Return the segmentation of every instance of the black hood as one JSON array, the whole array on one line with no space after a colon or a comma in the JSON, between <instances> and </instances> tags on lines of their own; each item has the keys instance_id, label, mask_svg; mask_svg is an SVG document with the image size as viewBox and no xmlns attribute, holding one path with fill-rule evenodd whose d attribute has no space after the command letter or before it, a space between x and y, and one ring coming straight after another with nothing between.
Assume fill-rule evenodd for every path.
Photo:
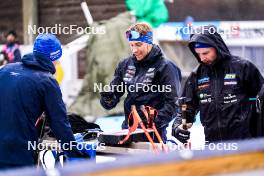
<instances>
[{"instance_id":1,"label":"black hood","mask_svg":"<svg viewBox=\"0 0 264 176\"><path fill-rule=\"evenodd\" d=\"M28 54L27 54L23 56L22 61L23 64L29 67L32 67L37 68L41 70L49 72L53 74L56 72L55 66L53 65L52 61L46 58L43 58L36 56L32 53Z\"/></svg>"},{"instance_id":2,"label":"black hood","mask_svg":"<svg viewBox=\"0 0 264 176\"><path fill-rule=\"evenodd\" d=\"M199 33L200 34L192 34L190 38L189 47L189 48L200 64L201 63L202 63L199 56L197 54L194 49L194 45L196 42L208 44L214 47L217 51L217 60L213 63L215 63L223 59L227 59L231 57L230 51L229 50L219 33L216 32L216 27L212 26L204 26L202 29L204 30Z\"/></svg>"},{"instance_id":3,"label":"black hood","mask_svg":"<svg viewBox=\"0 0 264 176\"><path fill-rule=\"evenodd\" d=\"M149 53L147 54L143 60L138 61L134 55L133 56L133 60L135 64L146 65L157 61L157 58L161 58L162 54L163 55L161 50L159 46L154 44L153 45L153 46Z\"/></svg>"}]
</instances>

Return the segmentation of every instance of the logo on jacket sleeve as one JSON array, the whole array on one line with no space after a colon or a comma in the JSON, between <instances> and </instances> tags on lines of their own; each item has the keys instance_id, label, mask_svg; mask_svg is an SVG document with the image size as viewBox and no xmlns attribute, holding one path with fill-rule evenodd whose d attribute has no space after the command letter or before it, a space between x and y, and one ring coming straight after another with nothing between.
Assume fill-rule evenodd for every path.
<instances>
[{"instance_id":1,"label":"logo on jacket sleeve","mask_svg":"<svg viewBox=\"0 0 264 176\"><path fill-rule=\"evenodd\" d=\"M128 66L128 67L124 76L123 81L126 83L131 82L133 78L135 75L136 71L136 67L132 65Z\"/></svg>"},{"instance_id":2,"label":"logo on jacket sleeve","mask_svg":"<svg viewBox=\"0 0 264 176\"><path fill-rule=\"evenodd\" d=\"M145 76L144 81L143 79L143 83L149 84L153 82L152 81L155 75L155 71L154 73L155 69L156 68L149 68L146 73Z\"/></svg>"}]
</instances>

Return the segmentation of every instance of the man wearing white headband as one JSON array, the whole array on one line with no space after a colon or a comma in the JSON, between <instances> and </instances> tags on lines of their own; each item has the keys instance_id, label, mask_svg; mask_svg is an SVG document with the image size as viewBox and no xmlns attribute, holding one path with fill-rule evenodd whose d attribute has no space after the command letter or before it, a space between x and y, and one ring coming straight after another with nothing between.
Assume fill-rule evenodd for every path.
<instances>
[{"instance_id":1,"label":"man wearing white headband","mask_svg":"<svg viewBox=\"0 0 264 176\"><path fill-rule=\"evenodd\" d=\"M155 120L156 125L164 141L166 141L166 128L171 120L172 120L176 112L175 100L178 95L180 87L181 75L180 71L174 63L166 59L158 45L153 44L153 32L149 25L142 23L138 23L133 25L127 30L126 34L132 53L132 55L120 62L117 67L115 73L114 78L111 83L111 86L116 85L123 85L128 93L124 103L125 119L122 125L123 130L128 128L128 117L131 110L131 105L136 105L138 111L142 119L145 119L140 108L141 105L150 106L158 110L158 116ZM114 108L119 101L124 92L113 88L112 92L101 92L101 99L100 101L103 107L108 110Z\"/></svg>"}]
</instances>

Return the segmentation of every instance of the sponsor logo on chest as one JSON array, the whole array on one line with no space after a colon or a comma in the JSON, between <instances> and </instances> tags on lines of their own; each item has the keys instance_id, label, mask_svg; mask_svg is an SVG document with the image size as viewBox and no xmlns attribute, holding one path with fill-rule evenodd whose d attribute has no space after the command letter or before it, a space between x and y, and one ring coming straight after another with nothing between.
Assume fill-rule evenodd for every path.
<instances>
[{"instance_id":1,"label":"sponsor logo on chest","mask_svg":"<svg viewBox=\"0 0 264 176\"><path fill-rule=\"evenodd\" d=\"M225 75L224 80L224 85L237 85L237 83L236 74L234 73L229 73Z\"/></svg>"},{"instance_id":2,"label":"sponsor logo on chest","mask_svg":"<svg viewBox=\"0 0 264 176\"><path fill-rule=\"evenodd\" d=\"M204 89L209 87L209 83L210 81L209 77L204 77L200 79L198 79L198 88L200 89Z\"/></svg>"}]
</instances>

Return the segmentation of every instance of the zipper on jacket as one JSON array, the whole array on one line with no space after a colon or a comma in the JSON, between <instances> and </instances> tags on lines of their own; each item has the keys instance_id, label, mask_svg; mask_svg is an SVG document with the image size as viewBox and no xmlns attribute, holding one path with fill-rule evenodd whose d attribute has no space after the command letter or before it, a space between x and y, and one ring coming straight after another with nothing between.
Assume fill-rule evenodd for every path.
<instances>
[{"instance_id":1,"label":"zipper on jacket","mask_svg":"<svg viewBox=\"0 0 264 176\"><path fill-rule=\"evenodd\" d=\"M215 77L215 87L214 85L215 91L215 99L216 111L220 110L218 106L219 101L218 98L219 95L218 90L218 80L217 80L218 78L216 69L214 67L213 71L214 69ZM221 127L220 119L219 117L219 113L216 113L217 119L218 135L221 141L222 141L222 136L220 127Z\"/></svg>"}]
</instances>

